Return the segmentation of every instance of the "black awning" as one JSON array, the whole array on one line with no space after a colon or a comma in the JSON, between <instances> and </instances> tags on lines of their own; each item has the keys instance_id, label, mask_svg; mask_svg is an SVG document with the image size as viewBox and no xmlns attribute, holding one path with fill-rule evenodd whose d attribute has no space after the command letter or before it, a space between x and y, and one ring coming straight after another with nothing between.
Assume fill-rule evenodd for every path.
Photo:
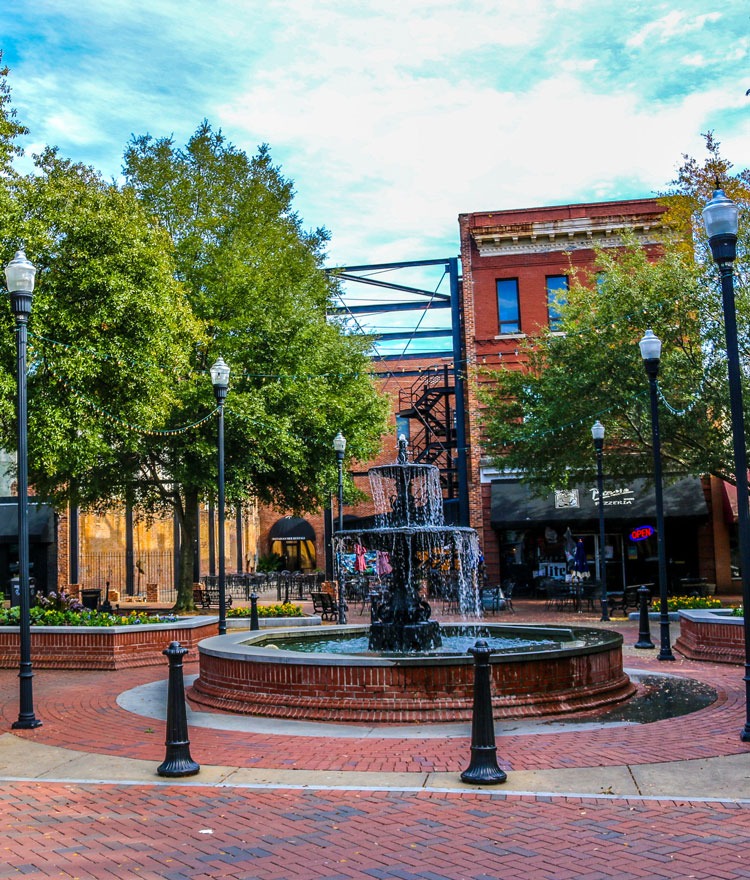
<instances>
[{"instance_id":1,"label":"black awning","mask_svg":"<svg viewBox=\"0 0 750 880\"><path fill-rule=\"evenodd\" d=\"M497 480L491 484L491 524L497 528L518 527L535 523L571 523L598 519L598 493L595 484L581 484L569 490L551 491L539 496L529 484L514 480ZM615 484L604 482L604 510L607 521L648 519L656 516L654 486L643 478ZM664 516L677 517L704 517L709 515L700 477L684 477L664 486Z\"/></svg>"},{"instance_id":2,"label":"black awning","mask_svg":"<svg viewBox=\"0 0 750 880\"><path fill-rule=\"evenodd\" d=\"M308 541L315 541L315 532L310 523L303 519L297 517L287 516L277 521L272 527L269 534L270 540L275 541L287 542Z\"/></svg>"},{"instance_id":3,"label":"black awning","mask_svg":"<svg viewBox=\"0 0 750 880\"><path fill-rule=\"evenodd\" d=\"M53 543L55 539L54 516L53 508L47 504L30 502L28 506L28 518L29 540L38 543ZM18 539L18 505L16 501L0 502L0 543L15 543Z\"/></svg>"}]
</instances>

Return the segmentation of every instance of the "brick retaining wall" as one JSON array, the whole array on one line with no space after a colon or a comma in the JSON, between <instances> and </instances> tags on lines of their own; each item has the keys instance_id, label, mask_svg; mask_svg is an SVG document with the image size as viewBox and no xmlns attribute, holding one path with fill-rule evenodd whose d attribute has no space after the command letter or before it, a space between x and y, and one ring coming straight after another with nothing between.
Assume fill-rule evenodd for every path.
<instances>
[{"instance_id":1,"label":"brick retaining wall","mask_svg":"<svg viewBox=\"0 0 750 880\"><path fill-rule=\"evenodd\" d=\"M707 611L680 611L680 635L674 644L675 649L689 659L732 664L743 664L745 660L744 631L744 618L721 615Z\"/></svg>"},{"instance_id":2,"label":"brick retaining wall","mask_svg":"<svg viewBox=\"0 0 750 880\"><path fill-rule=\"evenodd\" d=\"M214 616L201 616L182 620L171 624L156 624L103 627L68 627L36 626L31 628L31 647L32 665L36 668L112 670L134 667L167 664L162 652L173 641L178 641L191 652L184 657L184 662L195 662L198 658L196 647L201 639L216 635L218 619ZM0 627L0 668L13 668L19 665L19 627Z\"/></svg>"}]
</instances>

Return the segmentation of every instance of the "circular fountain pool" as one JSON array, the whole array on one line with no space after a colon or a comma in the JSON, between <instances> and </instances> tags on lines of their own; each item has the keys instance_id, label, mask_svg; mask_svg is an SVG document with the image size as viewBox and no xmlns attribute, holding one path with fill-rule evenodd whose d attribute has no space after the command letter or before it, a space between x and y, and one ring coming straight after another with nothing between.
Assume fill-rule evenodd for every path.
<instances>
[{"instance_id":1,"label":"circular fountain pool","mask_svg":"<svg viewBox=\"0 0 750 880\"><path fill-rule=\"evenodd\" d=\"M599 629L485 624L474 626L442 626L446 641L461 638L465 640L459 651L393 654L366 651L339 653L346 639L367 640L367 627L310 627L301 638L296 630L280 630L250 635L246 632L208 638L200 643L200 675L188 692L191 700L202 705L239 713L301 719L369 723L391 723L469 720L473 711L473 660L463 645L473 645L478 637L510 641L491 657L493 709L496 718L529 717L569 713L612 705L629 697L636 690L622 668L622 636ZM324 642L337 652L298 650L301 643L317 648Z\"/></svg>"}]
</instances>

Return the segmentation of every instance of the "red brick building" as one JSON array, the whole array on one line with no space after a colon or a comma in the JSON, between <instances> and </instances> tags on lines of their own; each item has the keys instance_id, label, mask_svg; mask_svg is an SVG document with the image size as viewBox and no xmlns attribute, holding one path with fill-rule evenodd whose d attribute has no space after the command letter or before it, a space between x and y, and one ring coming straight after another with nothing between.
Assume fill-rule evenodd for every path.
<instances>
[{"instance_id":1,"label":"red brick building","mask_svg":"<svg viewBox=\"0 0 750 880\"><path fill-rule=\"evenodd\" d=\"M581 269L594 269L595 248L620 247L625 229L633 233L645 248L658 254L662 208L653 198L504 211L461 214L459 220L463 274L462 309L466 364L469 377L477 377L477 367L520 366L518 344L558 318L557 303L566 293L571 263ZM598 505L593 502L595 486L580 486L575 501L550 493L547 499L532 498L516 477L494 471L483 451L476 382L469 380L466 391L470 524L480 532L489 577L495 580L512 573L531 579L536 575L557 572L564 557L564 534L567 529L584 538L589 558L598 564ZM672 579L701 576L730 588L727 522L712 498L716 493L707 480L688 479L665 489L666 541ZM606 547L609 588L656 578L655 538L642 543L630 539L633 528L653 521L653 491L639 481L605 491L607 527Z\"/></svg>"}]
</instances>

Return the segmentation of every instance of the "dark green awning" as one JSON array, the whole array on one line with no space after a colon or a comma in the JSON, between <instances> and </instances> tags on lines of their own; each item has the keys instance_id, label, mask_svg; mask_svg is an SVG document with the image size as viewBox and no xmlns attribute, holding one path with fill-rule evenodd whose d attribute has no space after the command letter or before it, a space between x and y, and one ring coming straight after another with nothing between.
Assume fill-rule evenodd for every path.
<instances>
[{"instance_id":1,"label":"dark green awning","mask_svg":"<svg viewBox=\"0 0 750 880\"><path fill-rule=\"evenodd\" d=\"M491 524L497 528L517 527L534 523L572 523L599 519L598 494L595 484L581 484L570 490L549 492L539 496L529 484L514 480L498 480L491 483ZM651 519L656 516L654 485L643 479L636 479L626 482L612 483L604 482L604 510L607 521ZM700 477L684 477L664 486L664 515L671 517L707 517L708 510Z\"/></svg>"}]
</instances>

